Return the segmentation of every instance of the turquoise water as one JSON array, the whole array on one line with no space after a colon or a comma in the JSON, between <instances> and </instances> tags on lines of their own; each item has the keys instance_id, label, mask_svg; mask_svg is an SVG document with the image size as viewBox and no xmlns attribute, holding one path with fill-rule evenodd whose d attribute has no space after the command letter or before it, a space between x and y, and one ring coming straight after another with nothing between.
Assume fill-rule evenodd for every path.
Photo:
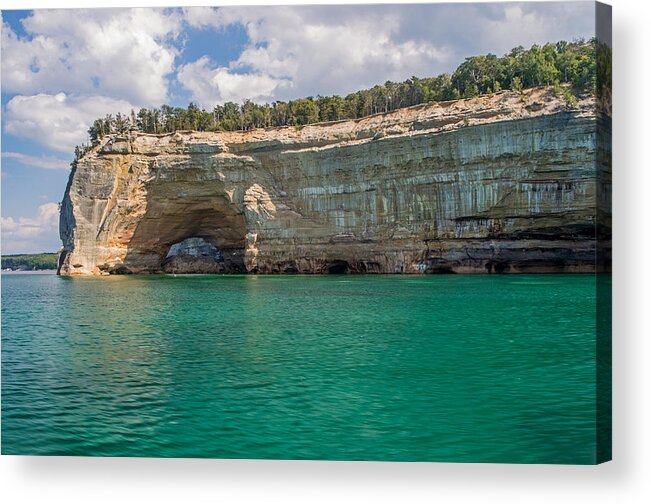
<instances>
[{"instance_id":1,"label":"turquoise water","mask_svg":"<svg viewBox=\"0 0 651 504\"><path fill-rule=\"evenodd\" d=\"M123 276L99 278L63 278L52 275L2 275L2 454L431 461L593 463L595 454L595 277L590 275L486 276Z\"/></svg>"}]
</instances>

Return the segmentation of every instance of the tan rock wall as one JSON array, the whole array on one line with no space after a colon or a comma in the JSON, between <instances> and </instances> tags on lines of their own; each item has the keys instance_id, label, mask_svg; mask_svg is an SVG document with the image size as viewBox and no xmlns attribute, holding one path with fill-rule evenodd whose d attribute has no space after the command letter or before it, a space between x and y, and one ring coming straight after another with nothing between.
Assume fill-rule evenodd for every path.
<instances>
[{"instance_id":1,"label":"tan rock wall","mask_svg":"<svg viewBox=\"0 0 651 504\"><path fill-rule=\"evenodd\" d=\"M521 94L505 92L471 100L414 107L354 121L233 133L181 132L160 136L135 133L108 138L76 164L62 205L61 234L64 246L60 263L60 274L87 274L159 272L170 246L189 237L202 237L219 247L226 260L219 270L234 271L321 273L329 270L378 273L565 271L593 271L595 266L595 211L597 192L595 161L596 124L593 100L585 99L572 111L546 89L534 89Z\"/></svg>"}]
</instances>

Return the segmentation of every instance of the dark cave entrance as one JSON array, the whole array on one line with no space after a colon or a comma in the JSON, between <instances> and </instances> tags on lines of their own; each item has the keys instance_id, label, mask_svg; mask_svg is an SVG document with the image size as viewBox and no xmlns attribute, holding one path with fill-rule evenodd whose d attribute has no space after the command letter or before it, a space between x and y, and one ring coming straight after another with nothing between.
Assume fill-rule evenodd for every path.
<instances>
[{"instance_id":1,"label":"dark cave entrance","mask_svg":"<svg viewBox=\"0 0 651 504\"><path fill-rule=\"evenodd\" d=\"M345 274L350 272L350 266L347 261L339 260L331 262L326 266L326 270L328 274Z\"/></svg>"},{"instance_id":2,"label":"dark cave entrance","mask_svg":"<svg viewBox=\"0 0 651 504\"><path fill-rule=\"evenodd\" d=\"M234 268L232 251L222 251L213 243L208 238L193 236L171 245L164 260L161 265L164 272L171 273L220 273L231 272ZM241 268L237 267L235 269L239 270Z\"/></svg>"},{"instance_id":3,"label":"dark cave entrance","mask_svg":"<svg viewBox=\"0 0 651 504\"><path fill-rule=\"evenodd\" d=\"M497 261L491 260L486 263L485 266L487 273L492 273L501 274L506 273L510 270L510 266L508 262L502 261Z\"/></svg>"}]
</instances>

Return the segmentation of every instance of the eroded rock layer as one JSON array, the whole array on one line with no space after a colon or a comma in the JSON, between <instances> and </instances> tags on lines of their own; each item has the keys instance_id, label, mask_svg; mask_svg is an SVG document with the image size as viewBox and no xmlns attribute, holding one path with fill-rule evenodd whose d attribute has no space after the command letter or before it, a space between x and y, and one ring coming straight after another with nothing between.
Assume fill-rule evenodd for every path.
<instances>
[{"instance_id":1,"label":"eroded rock layer","mask_svg":"<svg viewBox=\"0 0 651 504\"><path fill-rule=\"evenodd\" d=\"M107 137L76 164L62 202L60 274L88 274L176 272L343 273L525 272L594 271L597 234L608 241L610 232L597 225L595 205L608 191L610 176L597 177L596 156L597 123L594 100L584 99L572 110L545 88L520 93L504 92L470 100L425 105L351 121L242 132L180 132L162 135L136 133ZM195 252L170 256L170 250L182 250L185 243L206 243Z\"/></svg>"}]
</instances>

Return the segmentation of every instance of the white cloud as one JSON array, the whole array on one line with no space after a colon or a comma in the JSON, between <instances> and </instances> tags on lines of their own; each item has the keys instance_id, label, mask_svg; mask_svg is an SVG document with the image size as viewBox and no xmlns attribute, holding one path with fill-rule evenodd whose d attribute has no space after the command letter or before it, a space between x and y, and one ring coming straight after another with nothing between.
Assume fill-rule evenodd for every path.
<instances>
[{"instance_id":1,"label":"white cloud","mask_svg":"<svg viewBox=\"0 0 651 504\"><path fill-rule=\"evenodd\" d=\"M92 121L109 113L128 113L133 107L129 102L100 96L69 96L62 92L55 95L41 94L30 96L15 95L7 104L3 119L7 133L33 140L52 149L71 154L75 146L87 140L87 130Z\"/></svg>"},{"instance_id":2,"label":"white cloud","mask_svg":"<svg viewBox=\"0 0 651 504\"><path fill-rule=\"evenodd\" d=\"M75 145L87 140L87 129L93 120L108 113L125 112L141 106L159 106L169 100L169 79L173 77L174 63L178 50L173 43L183 25L183 18L179 10L149 9L76 9L36 10L20 22L28 36L18 36L6 22L2 27L2 93L17 94L6 105L3 120L6 133L29 139L47 147L71 154ZM63 166L55 161L23 157L20 162L43 167Z\"/></svg>"},{"instance_id":3,"label":"white cloud","mask_svg":"<svg viewBox=\"0 0 651 504\"><path fill-rule=\"evenodd\" d=\"M230 101L239 102L245 97L258 102L269 101L279 88L286 87L292 83L286 79L276 79L267 74L257 73L238 74L232 72L228 67L211 68L209 59L205 56L196 61L182 66L178 73L178 79L192 94L194 100L207 107L211 107L218 103L222 103Z\"/></svg>"},{"instance_id":4,"label":"white cloud","mask_svg":"<svg viewBox=\"0 0 651 504\"><path fill-rule=\"evenodd\" d=\"M168 76L172 73L177 50L170 41L179 34L183 19L178 12L159 9L60 9L56 10L37 10L21 22L29 37L19 37L7 23L2 26L2 92L25 94L66 92L76 94L82 93L115 97L145 105L160 105L168 99Z\"/></svg>"},{"instance_id":5,"label":"white cloud","mask_svg":"<svg viewBox=\"0 0 651 504\"><path fill-rule=\"evenodd\" d=\"M250 41L242 53L226 67L217 67L204 58L181 67L178 80L192 93L195 100L208 105L224 99L221 82L235 75L228 99L236 101L246 98L264 99L265 93L271 93L273 99L288 99L319 94L345 94L390 80L401 81L413 75L424 77L451 71L468 56L491 52L502 55L514 46L591 36L594 32L591 14L595 7L588 2L522 3L318 6L191 8L184 10L185 22L197 28L215 30L215 36L226 26L238 24L244 27ZM257 85L241 86L242 76L250 77Z\"/></svg>"},{"instance_id":6,"label":"white cloud","mask_svg":"<svg viewBox=\"0 0 651 504\"><path fill-rule=\"evenodd\" d=\"M14 219L10 217L6 218L4 217L0 217L0 227L2 230L3 234L5 233L14 232L17 227L17 224Z\"/></svg>"},{"instance_id":7,"label":"white cloud","mask_svg":"<svg viewBox=\"0 0 651 504\"><path fill-rule=\"evenodd\" d=\"M212 26L216 26L223 23L223 16L221 11L210 7L201 6L197 7L183 8L183 19L191 26L201 28Z\"/></svg>"},{"instance_id":8,"label":"white cloud","mask_svg":"<svg viewBox=\"0 0 651 504\"><path fill-rule=\"evenodd\" d=\"M33 241L38 238L43 238L58 232L59 210L57 203L49 202L39 206L37 216L34 218L21 217L17 219L10 217L0 217L0 226L3 244L3 252L6 252L6 243L9 242L10 247L13 241L22 245L26 242Z\"/></svg>"},{"instance_id":9,"label":"white cloud","mask_svg":"<svg viewBox=\"0 0 651 504\"><path fill-rule=\"evenodd\" d=\"M67 153L86 138L86 130L92 120L107 113L124 112L143 106L157 106L170 99L170 85L174 78L190 93L192 99L205 106L248 98L260 102L322 94L344 94L390 80L401 81L413 75L429 76L453 69L465 56L490 52L501 54L514 46L591 34L590 12L593 6L588 2L538 3L402 5L232 7L218 8L199 7L182 10L154 9L35 10L21 22L28 36L18 36L7 23L2 26L2 92L17 94L5 108L6 131ZM212 30L216 39L225 36L224 27L237 24L245 28L249 41L241 54L227 65L217 65L206 56L187 62L176 45L187 26ZM182 58L175 68L175 57Z\"/></svg>"},{"instance_id":10,"label":"white cloud","mask_svg":"<svg viewBox=\"0 0 651 504\"><path fill-rule=\"evenodd\" d=\"M35 156L17 152L2 152L2 157L11 159L15 159L20 163L24 165L51 170L68 170L70 167L70 162L64 159L51 156Z\"/></svg>"},{"instance_id":11,"label":"white cloud","mask_svg":"<svg viewBox=\"0 0 651 504\"><path fill-rule=\"evenodd\" d=\"M222 8L218 10L185 10L187 22L201 28L209 26L219 28L235 23L243 24L250 42L240 56L226 67L211 67L205 57L180 67L178 79L193 95L194 99L206 105L228 100L237 101L246 98L262 100L268 97L284 99L320 94L344 94L388 80L404 80L413 74L428 75L449 58L447 50L423 40L398 40L397 35L403 19L398 15L384 16L384 10L312 6L308 7L238 8Z\"/></svg>"}]
</instances>

